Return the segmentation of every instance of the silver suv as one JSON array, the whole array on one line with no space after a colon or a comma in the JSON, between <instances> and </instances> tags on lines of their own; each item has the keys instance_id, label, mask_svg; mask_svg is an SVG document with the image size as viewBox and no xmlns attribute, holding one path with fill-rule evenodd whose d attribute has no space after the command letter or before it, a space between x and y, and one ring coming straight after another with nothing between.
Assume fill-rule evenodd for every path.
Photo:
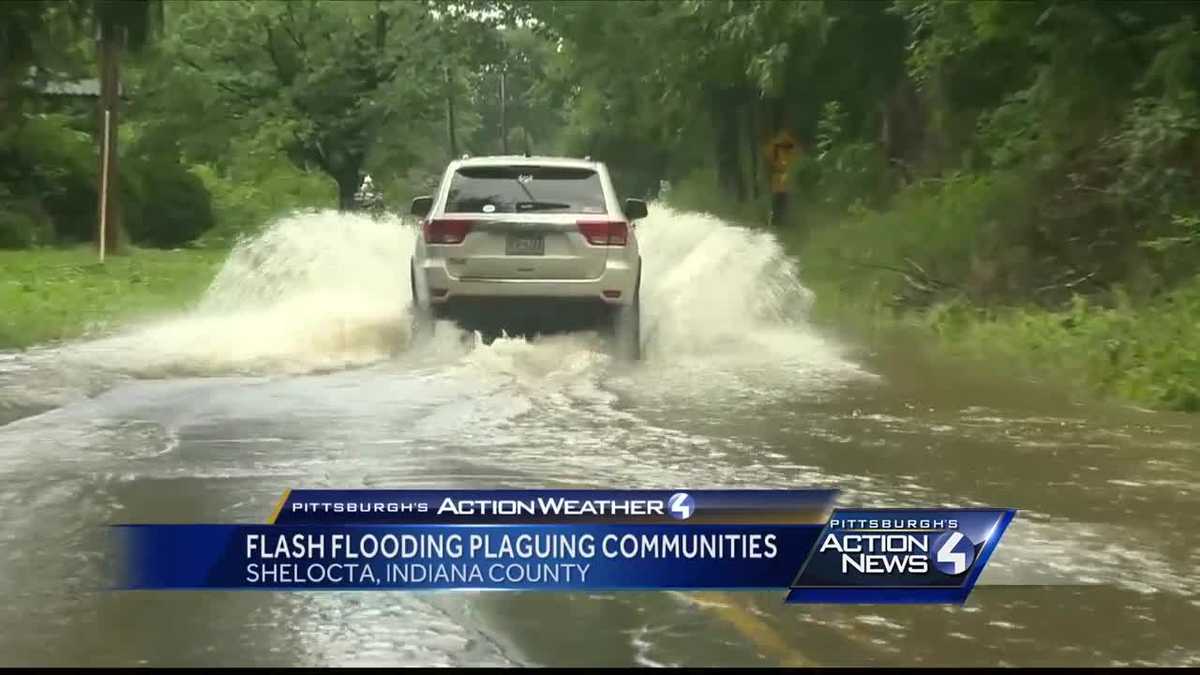
<instances>
[{"instance_id":1,"label":"silver suv","mask_svg":"<svg viewBox=\"0 0 1200 675\"><path fill-rule=\"evenodd\" d=\"M436 319L452 320L465 329L480 331L487 343L502 333L530 336L554 332L600 328L611 334L619 355L640 359L639 293L641 262L633 221L646 216L646 202L632 198L619 203L605 164L588 159L498 156L460 159L449 163L436 195L414 198L410 212L420 218L420 231L411 265L415 333L432 332Z\"/></svg>"}]
</instances>

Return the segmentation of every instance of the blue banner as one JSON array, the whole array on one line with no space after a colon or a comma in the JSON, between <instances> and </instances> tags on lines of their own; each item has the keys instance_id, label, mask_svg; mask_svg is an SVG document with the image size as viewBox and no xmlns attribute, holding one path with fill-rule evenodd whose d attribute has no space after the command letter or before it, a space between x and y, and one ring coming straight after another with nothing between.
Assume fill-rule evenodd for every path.
<instances>
[{"instance_id":1,"label":"blue banner","mask_svg":"<svg viewBox=\"0 0 1200 675\"><path fill-rule=\"evenodd\" d=\"M781 522L810 524L826 522L838 492L834 490L695 490L691 491L629 490L290 490L282 497L271 522L279 525L318 524L457 524L623 523L660 524L684 522L695 523Z\"/></svg>"},{"instance_id":2,"label":"blue banner","mask_svg":"<svg viewBox=\"0 0 1200 675\"><path fill-rule=\"evenodd\" d=\"M788 602L964 602L1014 513L1005 509L833 509L834 490L602 491L598 490L446 491L295 491L285 494L267 524L114 525L124 560L116 588L135 590L168 589L353 590L393 589L568 590L735 589L786 589Z\"/></svg>"},{"instance_id":3,"label":"blue banner","mask_svg":"<svg viewBox=\"0 0 1200 675\"><path fill-rule=\"evenodd\" d=\"M821 525L732 526L562 525L473 526L469 525L311 526L217 525L149 525L119 527L130 563L120 586L131 589L204 588L243 589L397 589L588 590L733 588L787 588L821 530Z\"/></svg>"}]
</instances>

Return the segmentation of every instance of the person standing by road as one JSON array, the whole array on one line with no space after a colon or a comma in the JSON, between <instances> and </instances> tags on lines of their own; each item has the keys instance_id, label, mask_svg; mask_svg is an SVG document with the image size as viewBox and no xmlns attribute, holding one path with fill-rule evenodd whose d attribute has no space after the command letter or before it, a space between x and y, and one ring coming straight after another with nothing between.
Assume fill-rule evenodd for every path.
<instances>
[{"instance_id":1,"label":"person standing by road","mask_svg":"<svg viewBox=\"0 0 1200 675\"><path fill-rule=\"evenodd\" d=\"M379 217L383 214L385 207L383 196L375 186L372 177L368 174L364 178L358 190L355 195L355 201L356 205L359 210L365 211L374 217Z\"/></svg>"},{"instance_id":2,"label":"person standing by road","mask_svg":"<svg viewBox=\"0 0 1200 675\"><path fill-rule=\"evenodd\" d=\"M792 134L785 128L776 133L768 142L764 154L768 164L771 198L769 225L775 228L782 223L789 205L790 190L789 169L797 151L798 145Z\"/></svg>"}]
</instances>

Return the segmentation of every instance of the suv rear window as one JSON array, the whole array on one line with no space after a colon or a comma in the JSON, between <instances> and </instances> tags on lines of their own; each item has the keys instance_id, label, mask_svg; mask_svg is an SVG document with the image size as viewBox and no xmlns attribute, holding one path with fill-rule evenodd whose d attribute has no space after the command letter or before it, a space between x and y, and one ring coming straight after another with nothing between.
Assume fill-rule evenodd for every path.
<instances>
[{"instance_id":1,"label":"suv rear window","mask_svg":"<svg viewBox=\"0 0 1200 675\"><path fill-rule=\"evenodd\" d=\"M600 178L595 171L588 168L532 166L483 166L461 168L453 175L444 211L452 213L524 213L529 212L606 214L605 200Z\"/></svg>"}]
</instances>

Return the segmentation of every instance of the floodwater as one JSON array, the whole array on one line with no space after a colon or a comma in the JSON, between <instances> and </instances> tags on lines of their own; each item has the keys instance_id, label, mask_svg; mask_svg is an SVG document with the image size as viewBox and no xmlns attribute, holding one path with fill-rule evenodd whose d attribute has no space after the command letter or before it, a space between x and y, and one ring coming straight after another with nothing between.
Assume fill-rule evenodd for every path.
<instances>
[{"instance_id":1,"label":"floodwater","mask_svg":"<svg viewBox=\"0 0 1200 675\"><path fill-rule=\"evenodd\" d=\"M323 213L287 217L236 249L204 299L186 313L95 340L0 355L0 661L5 665L849 665L882 664L967 665L1200 665L1200 419L1074 400L1051 383L1019 381L993 366L947 361L908 339L845 339L811 324L803 275L767 234L737 228L710 217L655 208L638 229L645 261L643 304L646 359L636 366L613 361L598 335L583 334L482 344L444 329L431 342L408 346L408 262L414 234L399 222ZM115 522L264 522L286 488L692 488L840 487L842 506L1008 506L1021 509L966 606L785 606L779 593L193 592L104 591L110 564L103 525Z\"/></svg>"}]
</instances>

